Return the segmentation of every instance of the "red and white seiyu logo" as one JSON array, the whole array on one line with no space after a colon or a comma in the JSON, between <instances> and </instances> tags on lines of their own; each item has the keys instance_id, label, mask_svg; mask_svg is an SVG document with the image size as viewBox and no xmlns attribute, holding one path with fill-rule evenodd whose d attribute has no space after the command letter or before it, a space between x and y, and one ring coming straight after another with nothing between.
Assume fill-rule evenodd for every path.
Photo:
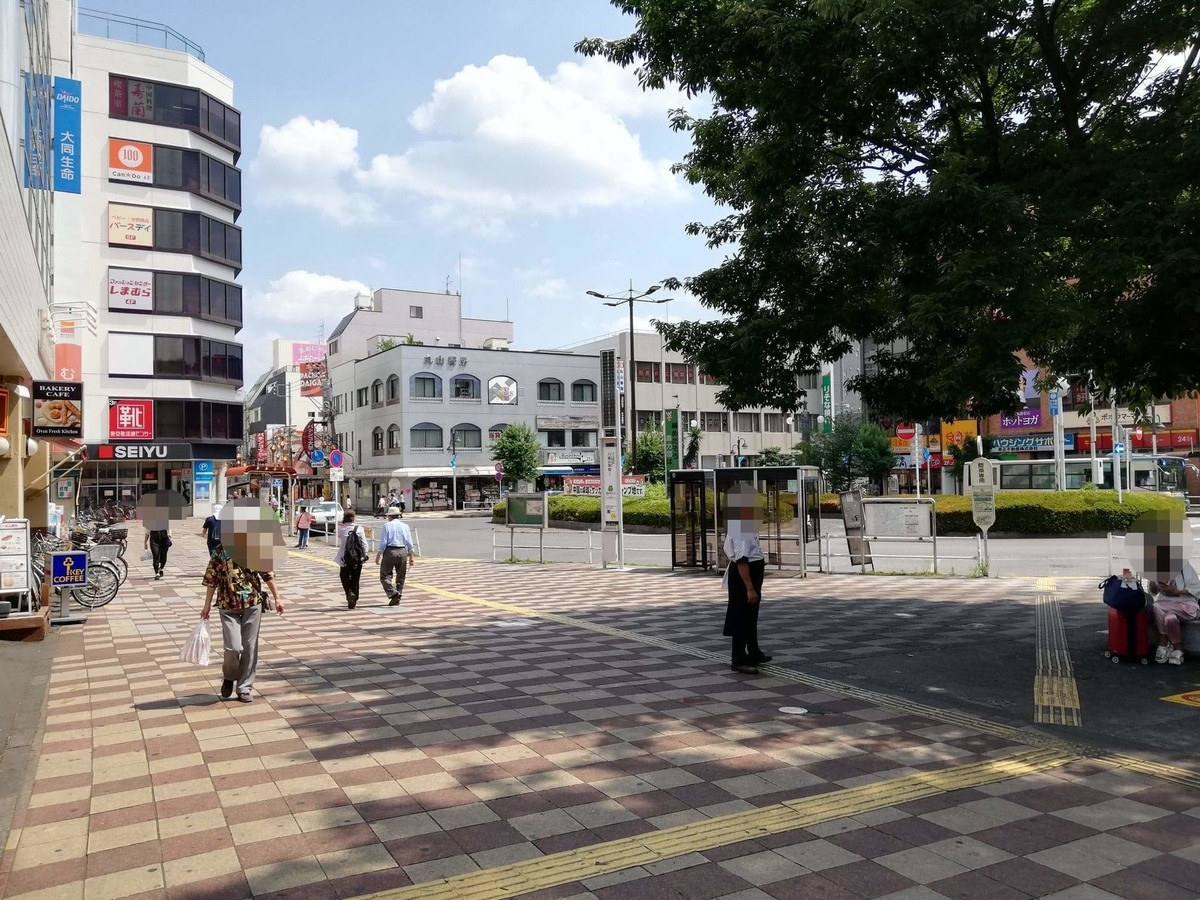
<instances>
[{"instance_id":1,"label":"red and white seiyu logo","mask_svg":"<svg viewBox=\"0 0 1200 900\"><path fill-rule=\"evenodd\" d=\"M168 448L164 445L102 445L99 449L98 458L105 459L166 459L168 455Z\"/></svg>"}]
</instances>

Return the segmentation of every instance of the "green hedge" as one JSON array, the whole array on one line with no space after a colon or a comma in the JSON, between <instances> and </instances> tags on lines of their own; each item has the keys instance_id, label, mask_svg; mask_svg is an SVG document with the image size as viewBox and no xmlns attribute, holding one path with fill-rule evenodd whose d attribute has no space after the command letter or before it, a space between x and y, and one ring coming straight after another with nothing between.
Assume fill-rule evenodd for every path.
<instances>
[{"instance_id":1,"label":"green hedge","mask_svg":"<svg viewBox=\"0 0 1200 900\"><path fill-rule=\"evenodd\" d=\"M600 498L562 495L554 495L549 498L549 512L551 521L590 523L599 524L601 517ZM670 528L670 505L667 499L641 498L626 498L623 504L624 524L661 528ZM503 522L505 515L505 502L501 501L493 505L493 516L496 521Z\"/></svg>"},{"instance_id":2,"label":"green hedge","mask_svg":"<svg viewBox=\"0 0 1200 900\"><path fill-rule=\"evenodd\" d=\"M1062 535L1083 533L1125 532L1140 513L1150 510L1165 510L1183 513L1184 507L1182 500L1148 492L1125 492L1123 503L1118 503L1115 491L1001 491L996 494L997 519L991 531L1000 533ZM938 534L978 532L971 517L971 498L957 495L935 495ZM549 498L551 520L600 524L600 498L556 495ZM626 524L668 529L670 525L670 503L666 499L628 498L624 502L624 519ZM824 514L840 514L837 495L823 495L820 502ZM493 506L494 519L504 521L505 503L499 502ZM785 505L785 522L792 507Z\"/></svg>"}]
</instances>

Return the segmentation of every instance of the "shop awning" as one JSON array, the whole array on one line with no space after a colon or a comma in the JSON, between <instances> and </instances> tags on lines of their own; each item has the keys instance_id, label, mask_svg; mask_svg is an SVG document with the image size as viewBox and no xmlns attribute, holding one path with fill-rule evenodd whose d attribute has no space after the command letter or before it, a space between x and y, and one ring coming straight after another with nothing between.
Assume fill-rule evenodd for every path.
<instances>
[{"instance_id":1,"label":"shop awning","mask_svg":"<svg viewBox=\"0 0 1200 900\"><path fill-rule=\"evenodd\" d=\"M295 468L284 466L243 466L226 467L225 474L226 478L234 478L246 475L255 476L268 476L272 477L287 476L296 476Z\"/></svg>"}]
</instances>

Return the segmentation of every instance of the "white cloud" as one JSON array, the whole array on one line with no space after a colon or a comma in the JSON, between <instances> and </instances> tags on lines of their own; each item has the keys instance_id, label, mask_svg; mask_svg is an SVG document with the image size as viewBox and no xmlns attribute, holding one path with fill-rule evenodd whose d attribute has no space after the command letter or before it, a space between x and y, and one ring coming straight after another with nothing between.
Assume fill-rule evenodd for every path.
<instances>
[{"instance_id":1,"label":"white cloud","mask_svg":"<svg viewBox=\"0 0 1200 900\"><path fill-rule=\"evenodd\" d=\"M377 202L364 193L347 187L349 180L359 169L358 132L333 120L313 120L298 115L279 127L267 125L261 129L259 150L249 169L253 188L259 201L269 206L311 208L330 220L342 225L378 221L382 216Z\"/></svg>"},{"instance_id":2,"label":"white cloud","mask_svg":"<svg viewBox=\"0 0 1200 900\"><path fill-rule=\"evenodd\" d=\"M683 197L683 187L669 171L670 160L650 158L619 115L644 113L650 106L628 74L607 63L562 64L548 80L524 59L497 55L484 66L468 65L450 78L435 83L431 99L414 111L409 120L422 139L401 154L375 156L359 178L362 184L428 198L431 213L443 221L475 222L482 216L495 229L495 221L516 214L557 215L589 207L607 207ZM661 112L668 104L664 96L656 104Z\"/></svg>"},{"instance_id":3,"label":"white cloud","mask_svg":"<svg viewBox=\"0 0 1200 900\"><path fill-rule=\"evenodd\" d=\"M246 321L242 336L245 355L245 383L249 385L270 366L270 343L276 337L297 340L316 340L320 326L324 323L326 336L340 319L354 308L354 298L357 293L370 291L369 286L361 281L299 270L292 270L273 280L265 291L250 290L245 306Z\"/></svg>"},{"instance_id":4,"label":"white cloud","mask_svg":"<svg viewBox=\"0 0 1200 900\"><path fill-rule=\"evenodd\" d=\"M543 299L550 299L561 296L566 291L568 286L566 281L560 278L548 278L538 282L528 290L530 296Z\"/></svg>"},{"instance_id":5,"label":"white cloud","mask_svg":"<svg viewBox=\"0 0 1200 900\"><path fill-rule=\"evenodd\" d=\"M665 118L667 111L681 107L691 111L698 111L705 101L698 97L690 97L672 85L660 90L642 90L634 70L623 68L593 56L580 62L564 62L557 67L550 81L560 88L586 98L614 115L636 117L641 116Z\"/></svg>"}]
</instances>

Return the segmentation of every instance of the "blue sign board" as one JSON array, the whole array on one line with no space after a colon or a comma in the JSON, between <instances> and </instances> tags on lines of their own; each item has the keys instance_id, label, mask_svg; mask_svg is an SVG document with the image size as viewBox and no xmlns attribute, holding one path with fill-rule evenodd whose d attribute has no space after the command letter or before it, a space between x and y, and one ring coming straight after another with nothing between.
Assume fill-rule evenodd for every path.
<instances>
[{"instance_id":1,"label":"blue sign board","mask_svg":"<svg viewBox=\"0 0 1200 900\"><path fill-rule=\"evenodd\" d=\"M451 468L456 468L457 458L456 454L451 456L449 464Z\"/></svg>"},{"instance_id":2,"label":"blue sign board","mask_svg":"<svg viewBox=\"0 0 1200 900\"><path fill-rule=\"evenodd\" d=\"M930 461L932 457L931 450L926 446L923 450L923 457L926 462Z\"/></svg>"},{"instance_id":3,"label":"blue sign board","mask_svg":"<svg viewBox=\"0 0 1200 900\"><path fill-rule=\"evenodd\" d=\"M1059 415L1059 393L1056 391L1050 391L1048 395L1049 401L1049 409L1051 416L1055 416Z\"/></svg>"},{"instance_id":4,"label":"blue sign board","mask_svg":"<svg viewBox=\"0 0 1200 900\"><path fill-rule=\"evenodd\" d=\"M323 462L325 458L325 455L323 451L319 449L314 449L310 454L310 459L312 463L319 464Z\"/></svg>"},{"instance_id":5,"label":"blue sign board","mask_svg":"<svg viewBox=\"0 0 1200 900\"><path fill-rule=\"evenodd\" d=\"M272 479L272 488L282 488L283 484L282 479Z\"/></svg>"},{"instance_id":6,"label":"blue sign board","mask_svg":"<svg viewBox=\"0 0 1200 900\"><path fill-rule=\"evenodd\" d=\"M51 125L50 76L24 72L25 103L25 141L24 184L26 188L46 190L52 186L49 170L51 151L49 138Z\"/></svg>"},{"instance_id":7,"label":"blue sign board","mask_svg":"<svg viewBox=\"0 0 1200 900\"><path fill-rule=\"evenodd\" d=\"M197 484L205 482L210 482L214 480L214 465L212 461L196 461L194 464L194 474L193 479Z\"/></svg>"},{"instance_id":8,"label":"blue sign board","mask_svg":"<svg viewBox=\"0 0 1200 900\"><path fill-rule=\"evenodd\" d=\"M87 581L87 571L88 555L86 551L68 551L51 553L50 578L50 584L52 588L71 587L83 587Z\"/></svg>"},{"instance_id":9,"label":"blue sign board","mask_svg":"<svg viewBox=\"0 0 1200 900\"><path fill-rule=\"evenodd\" d=\"M1118 456L1125 454L1126 448L1124 442L1119 442L1114 445L1114 454Z\"/></svg>"},{"instance_id":10,"label":"blue sign board","mask_svg":"<svg viewBox=\"0 0 1200 900\"><path fill-rule=\"evenodd\" d=\"M81 190L79 166L81 126L81 81L65 78L54 78L54 98L53 185L56 192L80 194Z\"/></svg>"}]
</instances>

